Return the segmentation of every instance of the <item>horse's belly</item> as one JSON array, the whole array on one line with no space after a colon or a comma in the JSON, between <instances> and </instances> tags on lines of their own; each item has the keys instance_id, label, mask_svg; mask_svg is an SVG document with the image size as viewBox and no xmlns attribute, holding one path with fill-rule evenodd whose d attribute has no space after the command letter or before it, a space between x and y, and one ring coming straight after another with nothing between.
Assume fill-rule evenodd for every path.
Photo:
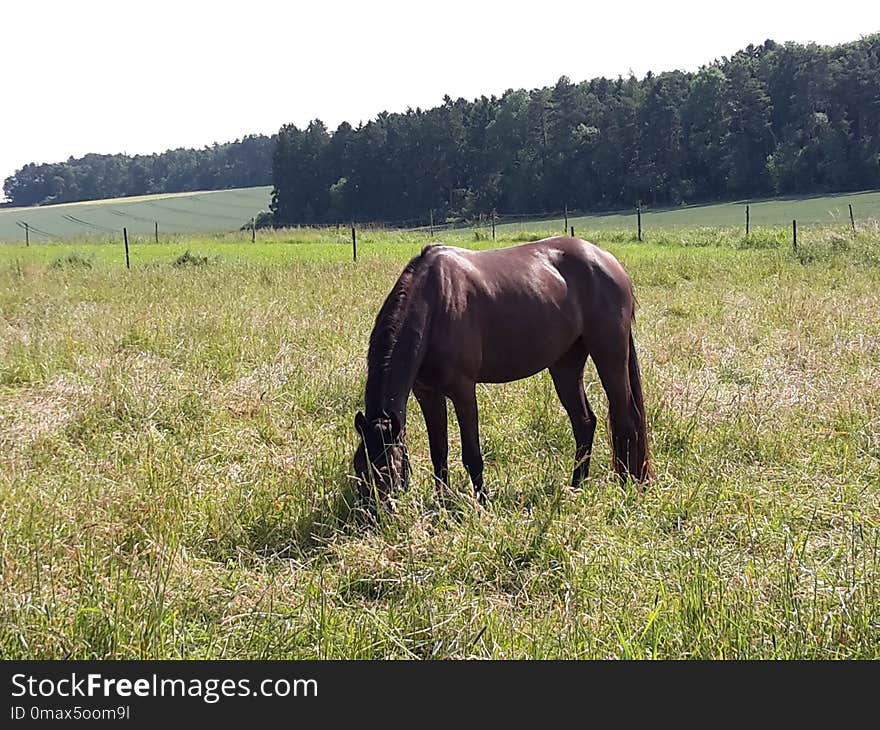
<instances>
[{"instance_id":1,"label":"horse's belly","mask_svg":"<svg viewBox=\"0 0 880 730\"><path fill-rule=\"evenodd\" d=\"M542 323L538 326L511 326L512 322L483 332L482 353L478 382L507 382L531 376L549 367L559 360L570 348L581 333L573 328L561 326L558 320L552 323Z\"/></svg>"},{"instance_id":2,"label":"horse's belly","mask_svg":"<svg viewBox=\"0 0 880 730\"><path fill-rule=\"evenodd\" d=\"M506 382L528 377L549 367L559 360L582 334L582 313L580 300L575 289L571 289L558 271L542 256L523 261L514 269L493 269L485 265L475 272L460 262L445 283L443 317L436 317L433 324L435 351L427 369L436 368L438 380L455 380L458 376L483 382Z\"/></svg>"},{"instance_id":3,"label":"horse's belly","mask_svg":"<svg viewBox=\"0 0 880 730\"><path fill-rule=\"evenodd\" d=\"M534 361L532 362L519 362L512 365L508 365L498 366L494 364L486 364L480 371L477 382L488 383L504 383L522 379L529 377L549 367L552 363Z\"/></svg>"}]
</instances>

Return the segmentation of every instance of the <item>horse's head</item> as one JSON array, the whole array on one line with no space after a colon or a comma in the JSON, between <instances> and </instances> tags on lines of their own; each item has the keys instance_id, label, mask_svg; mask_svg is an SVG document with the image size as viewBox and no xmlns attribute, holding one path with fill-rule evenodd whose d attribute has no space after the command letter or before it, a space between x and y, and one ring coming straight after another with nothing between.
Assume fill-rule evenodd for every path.
<instances>
[{"instance_id":1,"label":"horse's head","mask_svg":"<svg viewBox=\"0 0 880 730\"><path fill-rule=\"evenodd\" d=\"M386 509L391 509L390 497L397 489L408 487L410 466L404 439L404 430L396 413L384 414L379 418L368 420L361 411L355 415L355 428L361 439L354 457L354 467L360 497L371 510L380 506Z\"/></svg>"}]
</instances>

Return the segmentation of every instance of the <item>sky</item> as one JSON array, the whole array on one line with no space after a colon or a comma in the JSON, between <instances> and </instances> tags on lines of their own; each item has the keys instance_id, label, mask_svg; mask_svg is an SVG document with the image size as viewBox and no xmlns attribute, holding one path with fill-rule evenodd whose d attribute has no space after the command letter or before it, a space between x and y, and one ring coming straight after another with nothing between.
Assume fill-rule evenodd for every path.
<instances>
[{"instance_id":1,"label":"sky","mask_svg":"<svg viewBox=\"0 0 880 730\"><path fill-rule=\"evenodd\" d=\"M332 129L345 119L355 125L382 112L437 106L445 95L468 98L554 84L564 74L575 82L599 76L615 77L676 69L691 70L764 39L835 44L880 31L880 2L819 3L742 0L724 4L678 0L662 2L489 2L453 0L430 2L379 0L308 2L165 0L0 0L0 84L5 102L0 117L0 182L27 162L55 162L89 153L149 153L177 147L200 147L254 133L273 134L284 123L303 125L318 117Z\"/></svg>"}]
</instances>

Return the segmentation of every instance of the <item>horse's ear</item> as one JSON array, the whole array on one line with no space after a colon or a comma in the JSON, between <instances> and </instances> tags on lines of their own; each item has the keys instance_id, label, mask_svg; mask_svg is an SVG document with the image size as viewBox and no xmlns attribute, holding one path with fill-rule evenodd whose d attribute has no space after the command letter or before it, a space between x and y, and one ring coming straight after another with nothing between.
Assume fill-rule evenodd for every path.
<instances>
[{"instance_id":1,"label":"horse's ear","mask_svg":"<svg viewBox=\"0 0 880 730\"><path fill-rule=\"evenodd\" d=\"M401 433L401 429L402 425L398 416L396 412L392 412L389 417L391 425L392 435L395 438L399 437Z\"/></svg>"},{"instance_id":2,"label":"horse's ear","mask_svg":"<svg viewBox=\"0 0 880 730\"><path fill-rule=\"evenodd\" d=\"M362 437L367 429L367 421L363 412L359 411L355 414L354 425L355 429Z\"/></svg>"}]
</instances>

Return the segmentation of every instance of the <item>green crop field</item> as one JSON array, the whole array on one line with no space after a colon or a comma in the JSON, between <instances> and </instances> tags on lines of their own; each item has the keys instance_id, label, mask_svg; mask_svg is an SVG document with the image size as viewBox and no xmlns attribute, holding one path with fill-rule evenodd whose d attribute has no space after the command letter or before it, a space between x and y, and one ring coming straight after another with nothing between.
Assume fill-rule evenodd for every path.
<instances>
[{"instance_id":1,"label":"green crop field","mask_svg":"<svg viewBox=\"0 0 880 730\"><path fill-rule=\"evenodd\" d=\"M854 237L846 225L807 228L794 252L788 227L760 227L747 240L740 229L647 229L646 243L635 242L632 230L596 230L587 236L614 252L632 275L640 305L636 327L657 476L643 494L611 473L603 394L590 365L586 392L600 419L591 477L578 492L567 487L574 450L569 425L546 373L512 384L479 386L482 443L493 500L487 511L473 505L452 415L450 464L459 507L439 510L434 494L424 424L412 402L407 433L415 472L411 490L399 496L397 512L370 526L353 511L349 478L354 447L353 414L362 406L367 342L375 313L408 257L428 241L425 235L364 231L355 265L345 235L304 229L263 233L254 245L244 235L179 236L159 245L136 239L128 272L120 245L89 241L0 248L0 658L880 658L880 229L864 222ZM481 230L440 234L446 242L482 247L493 245ZM507 245L551 231L501 230L496 245Z\"/></svg>"},{"instance_id":2,"label":"green crop field","mask_svg":"<svg viewBox=\"0 0 880 730\"><path fill-rule=\"evenodd\" d=\"M653 210L648 207L643 207L642 222L644 231L679 229L699 227L745 227L745 205L749 204L750 225L754 227L790 225L793 219L806 226L836 226L849 224L849 205L853 206L856 223L880 219L880 190L836 195L775 199L686 206ZM636 225L635 210L585 216L571 215L568 224L576 227L576 232L582 229L597 230L633 229ZM500 225L501 230L545 230L552 224L560 231L564 225L563 219L558 218L553 221L531 221L504 223Z\"/></svg>"},{"instance_id":3,"label":"green crop field","mask_svg":"<svg viewBox=\"0 0 880 730\"><path fill-rule=\"evenodd\" d=\"M121 229L126 226L131 234L148 240L154 236L154 223L158 222L161 240L168 240L170 234L216 234L237 230L259 212L268 209L272 187L252 188L124 198L40 207L0 209L0 242L24 241L25 233L21 223L27 222L32 228L31 239L34 244L73 238L97 241L121 240ZM794 218L803 226L831 226L848 224L850 203L859 223L880 219L880 190L827 196L750 201L750 219L753 227L790 225ZM668 209L643 209L643 227L645 231L695 228L744 227L745 201L731 203L684 206ZM618 211L609 213L571 216L568 222L579 231L636 229L635 211ZM502 215L497 229L510 233L564 229L563 218L551 220Z\"/></svg>"},{"instance_id":4,"label":"green crop field","mask_svg":"<svg viewBox=\"0 0 880 730\"><path fill-rule=\"evenodd\" d=\"M120 239L124 226L132 233L152 236L157 221L162 235L170 233L219 232L236 230L262 210L268 209L271 186L249 188L133 197L24 208L0 208L0 241L23 241L26 233L20 223L28 223L31 228L31 241L35 243L73 237L90 237L97 240Z\"/></svg>"}]
</instances>

